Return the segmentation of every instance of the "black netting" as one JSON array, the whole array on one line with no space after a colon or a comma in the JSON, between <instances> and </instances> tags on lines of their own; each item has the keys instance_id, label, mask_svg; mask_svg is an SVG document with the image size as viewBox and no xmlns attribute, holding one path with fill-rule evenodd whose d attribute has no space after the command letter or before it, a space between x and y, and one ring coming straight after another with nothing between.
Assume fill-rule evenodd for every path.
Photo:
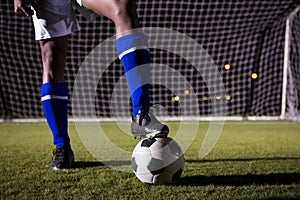
<instances>
[{"instance_id":1,"label":"black netting","mask_svg":"<svg viewBox=\"0 0 300 200\"><path fill-rule=\"evenodd\" d=\"M209 90L203 74L199 74L193 65L187 60L173 53L158 49L151 49L153 63L159 65L165 65L179 72L190 84L197 97L197 104L187 105L182 109L181 99L190 94L186 87L179 83L175 76L168 79L169 83L183 92L179 96L162 84L164 79L158 68L153 68L153 74L157 76L160 83L151 85L151 97L152 103L161 105L169 116L179 116L184 108L189 113L204 116L213 114L213 102L225 98L227 106L222 112L228 115L278 116L281 114L282 84L286 17L300 4L297 0L266 1L251 1L247 0L235 1L231 0L179 1L156 1L138 1L138 9L139 17L143 27L156 27L172 29L193 38L211 55L221 75L226 92L226 94L215 94ZM1 47L0 76L1 95L0 100L0 118L38 118L43 116L41 108L39 91L42 75L42 71L39 48L34 38L33 26L30 18L16 16L13 11L13 3L7 0L0 4L0 43ZM71 100L74 82L81 64L90 52L103 41L114 35L114 24L106 18L99 16L93 21L89 21L78 14L81 31L70 36L68 49L67 68L65 76L68 83ZM127 85L119 80L124 74L121 63L116 59L102 75L102 78L97 85L97 93L88 102L79 102L84 107L88 107L90 103L94 103L97 116L102 117L111 117L113 101L112 95L116 84ZM293 106L287 106L287 113L299 112L299 90L300 86L299 57L300 18L298 13L292 20L291 56L290 60L291 66L289 80L292 76L293 83L288 82L288 87L292 84L292 91L295 101ZM128 91L121 91L115 99L120 107L118 111L121 116L128 116L130 108L130 100L128 96ZM96 68L97 62L91 62L92 69ZM254 72L259 76L255 79L250 77ZM224 69L225 64L230 64L230 69ZM206 75L213 76L207 68ZM71 103L68 110L72 115L72 108ZM107 48L107 51L114 51L114 48ZM111 56L110 52L101 54ZM194 112L196 105L199 112ZM97 74L97 72L91 71L90 73ZM86 80L90 80L87 74ZM194 57L200 56L195 53Z\"/></svg>"}]
</instances>

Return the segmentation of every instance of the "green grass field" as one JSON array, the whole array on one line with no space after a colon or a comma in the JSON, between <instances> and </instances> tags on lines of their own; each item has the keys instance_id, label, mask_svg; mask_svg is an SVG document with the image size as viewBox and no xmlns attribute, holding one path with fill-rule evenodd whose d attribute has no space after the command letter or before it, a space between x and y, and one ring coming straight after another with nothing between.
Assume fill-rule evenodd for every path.
<instances>
[{"instance_id":1,"label":"green grass field","mask_svg":"<svg viewBox=\"0 0 300 200\"><path fill-rule=\"evenodd\" d=\"M198 155L201 144L210 122L201 122L199 130L193 143L185 153L185 168L180 181L172 185L164 186L152 186L141 183L134 174L115 170L104 165L89 154L81 142L75 128L71 122L69 129L73 148L77 161L75 167L68 170L54 171L49 168L49 164L52 158L53 145L51 136L45 123L0 123L0 158L1 162L0 173L0 199L157 199L286 199L300 199L300 123L282 121L258 122L243 121L241 122L225 122L222 134L215 147L204 159L200 160ZM138 141L125 134L117 134L121 130L112 123L101 123L107 134L111 136L111 141L122 148L131 151ZM169 122L170 129L174 132L179 124L175 122Z\"/></svg>"}]
</instances>

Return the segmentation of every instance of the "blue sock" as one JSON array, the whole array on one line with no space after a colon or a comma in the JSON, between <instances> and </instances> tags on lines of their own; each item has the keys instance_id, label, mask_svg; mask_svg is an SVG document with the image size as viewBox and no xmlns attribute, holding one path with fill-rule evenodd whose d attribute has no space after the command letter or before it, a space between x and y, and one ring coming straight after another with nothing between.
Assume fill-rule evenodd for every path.
<instances>
[{"instance_id":1,"label":"blue sock","mask_svg":"<svg viewBox=\"0 0 300 200\"><path fill-rule=\"evenodd\" d=\"M150 107L149 94L149 88L151 72L151 68L150 63L151 63L147 37L141 33L133 33L128 35L120 37L116 41L116 46L117 52L121 61L123 65L131 97L133 111L132 116L136 116L141 109Z\"/></svg>"},{"instance_id":2,"label":"blue sock","mask_svg":"<svg viewBox=\"0 0 300 200\"><path fill-rule=\"evenodd\" d=\"M68 114L67 110L68 100L67 94L68 92L66 83L46 83L41 85L41 98L43 110L53 137L53 142L57 148L61 146L70 147L70 141L67 130L68 124Z\"/></svg>"}]
</instances>

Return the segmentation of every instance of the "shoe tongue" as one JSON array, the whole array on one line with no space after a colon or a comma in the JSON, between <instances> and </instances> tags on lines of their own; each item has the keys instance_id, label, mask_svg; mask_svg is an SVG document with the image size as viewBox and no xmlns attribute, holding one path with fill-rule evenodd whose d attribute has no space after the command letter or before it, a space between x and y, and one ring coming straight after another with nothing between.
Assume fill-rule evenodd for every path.
<instances>
[{"instance_id":1,"label":"shoe tongue","mask_svg":"<svg viewBox=\"0 0 300 200\"><path fill-rule=\"evenodd\" d=\"M148 114L149 113L141 113L139 116L139 120L138 121L140 126L145 126L149 124L151 120Z\"/></svg>"}]
</instances>

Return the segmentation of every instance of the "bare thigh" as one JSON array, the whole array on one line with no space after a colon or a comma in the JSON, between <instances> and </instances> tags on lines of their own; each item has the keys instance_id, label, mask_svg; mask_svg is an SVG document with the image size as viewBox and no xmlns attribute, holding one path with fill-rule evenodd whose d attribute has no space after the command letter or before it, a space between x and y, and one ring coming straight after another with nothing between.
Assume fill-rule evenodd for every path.
<instances>
[{"instance_id":1,"label":"bare thigh","mask_svg":"<svg viewBox=\"0 0 300 200\"><path fill-rule=\"evenodd\" d=\"M62 37L52 38L44 40L40 40L39 43L41 50L43 66L43 83L50 83L48 82L60 83L64 82L64 74L66 58L67 48L67 37L69 36L64 36Z\"/></svg>"},{"instance_id":2,"label":"bare thigh","mask_svg":"<svg viewBox=\"0 0 300 200\"><path fill-rule=\"evenodd\" d=\"M125 34L132 29L138 28L140 27L136 10L136 1L134 0L82 0L82 2L83 6L94 11L95 12L100 15L106 16L114 22L116 29L116 34L120 36Z\"/></svg>"}]
</instances>

